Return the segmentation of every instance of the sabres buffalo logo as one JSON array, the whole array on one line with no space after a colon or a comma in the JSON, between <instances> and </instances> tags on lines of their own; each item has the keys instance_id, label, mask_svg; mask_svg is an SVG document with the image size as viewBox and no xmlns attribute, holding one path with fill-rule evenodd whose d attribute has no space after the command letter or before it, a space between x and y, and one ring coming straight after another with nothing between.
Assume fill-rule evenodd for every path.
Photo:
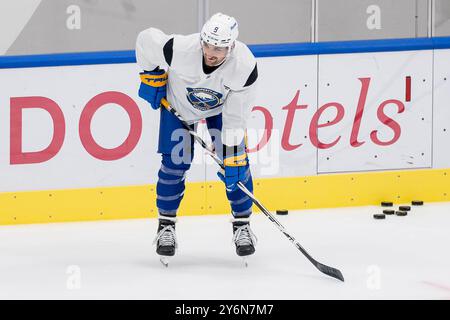
<instances>
[{"instance_id":1,"label":"sabres buffalo logo","mask_svg":"<svg viewBox=\"0 0 450 320\"><path fill-rule=\"evenodd\" d=\"M193 107L202 111L205 111L216 108L224 104L222 100L223 95L210 89L204 88L187 88L187 98Z\"/></svg>"}]
</instances>

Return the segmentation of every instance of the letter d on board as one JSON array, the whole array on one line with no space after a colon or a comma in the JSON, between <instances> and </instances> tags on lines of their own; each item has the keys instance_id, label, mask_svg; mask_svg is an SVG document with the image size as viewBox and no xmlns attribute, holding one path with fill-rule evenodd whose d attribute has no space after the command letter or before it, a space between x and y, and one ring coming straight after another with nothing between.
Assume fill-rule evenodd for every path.
<instances>
[{"instance_id":1,"label":"letter d on board","mask_svg":"<svg viewBox=\"0 0 450 320\"><path fill-rule=\"evenodd\" d=\"M55 156L59 151L63 145L65 134L65 122L63 114L57 103L50 99L45 97L35 96L30 96L28 97L14 97L10 98L10 164L24 164L39 163L47 161ZM24 152L22 149L22 109L40 108L48 112L52 118L53 124L53 137L48 147L40 151L28 152Z\"/></svg>"}]
</instances>

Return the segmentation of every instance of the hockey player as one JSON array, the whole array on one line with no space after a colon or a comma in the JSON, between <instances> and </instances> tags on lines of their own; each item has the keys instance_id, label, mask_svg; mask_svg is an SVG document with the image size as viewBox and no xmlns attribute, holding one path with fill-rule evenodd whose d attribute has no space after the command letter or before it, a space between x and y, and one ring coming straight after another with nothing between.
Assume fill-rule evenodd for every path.
<instances>
[{"instance_id":1,"label":"hockey player","mask_svg":"<svg viewBox=\"0 0 450 320\"><path fill-rule=\"evenodd\" d=\"M252 203L251 199L237 187L237 182L241 182L253 193L253 186L246 149L246 120L249 114L258 74L255 58L246 45L236 40L238 36L238 24L234 18L218 12L206 22L200 33L188 35L168 35L155 28L146 29L138 35L136 46L137 63L144 70L140 74L141 82L139 90L139 96L149 102L153 109L159 109L161 99L165 97L189 125L195 128L198 121L205 118L217 155L223 160L225 170L217 173L226 186L226 194L232 209L233 238L238 256L247 256L254 253L256 239L249 225ZM177 245L175 232L176 214L185 190L185 176L193 158L193 140L178 118L161 106L158 152L162 154L161 166L158 175L156 204L159 212L159 225L155 240L157 253L161 256L174 256Z\"/></svg>"}]
</instances>

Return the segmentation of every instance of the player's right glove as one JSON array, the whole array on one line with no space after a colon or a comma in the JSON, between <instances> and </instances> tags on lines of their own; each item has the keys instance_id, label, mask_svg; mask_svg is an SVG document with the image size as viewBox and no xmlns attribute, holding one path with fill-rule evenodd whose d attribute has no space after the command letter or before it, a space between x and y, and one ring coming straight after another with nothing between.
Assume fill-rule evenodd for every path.
<instances>
[{"instance_id":1,"label":"player's right glove","mask_svg":"<svg viewBox=\"0 0 450 320\"><path fill-rule=\"evenodd\" d=\"M139 96L149 102L151 106L155 110L159 108L161 99L166 97L167 74L164 70L157 68L156 70L150 71L145 71L140 73L141 84L139 90Z\"/></svg>"}]
</instances>

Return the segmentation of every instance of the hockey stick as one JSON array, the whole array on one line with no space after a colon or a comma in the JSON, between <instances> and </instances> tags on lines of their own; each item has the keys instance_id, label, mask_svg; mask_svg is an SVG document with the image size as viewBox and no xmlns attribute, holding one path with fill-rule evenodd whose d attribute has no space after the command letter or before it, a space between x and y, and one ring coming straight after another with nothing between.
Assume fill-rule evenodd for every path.
<instances>
[{"instance_id":1,"label":"hockey stick","mask_svg":"<svg viewBox=\"0 0 450 320\"><path fill-rule=\"evenodd\" d=\"M340 270L323 264L314 259L299 243L298 241L287 232L282 224L263 206L245 186L242 182L238 182L237 185L252 201L278 228L295 246L299 250L303 253L306 257L317 269L323 273L339 280L344 281L344 278ZM191 128L164 97L161 101L161 105L179 119L183 125L194 138L207 152L222 169L225 169L224 164L214 151L210 149L200 136L194 131Z\"/></svg>"}]
</instances>

